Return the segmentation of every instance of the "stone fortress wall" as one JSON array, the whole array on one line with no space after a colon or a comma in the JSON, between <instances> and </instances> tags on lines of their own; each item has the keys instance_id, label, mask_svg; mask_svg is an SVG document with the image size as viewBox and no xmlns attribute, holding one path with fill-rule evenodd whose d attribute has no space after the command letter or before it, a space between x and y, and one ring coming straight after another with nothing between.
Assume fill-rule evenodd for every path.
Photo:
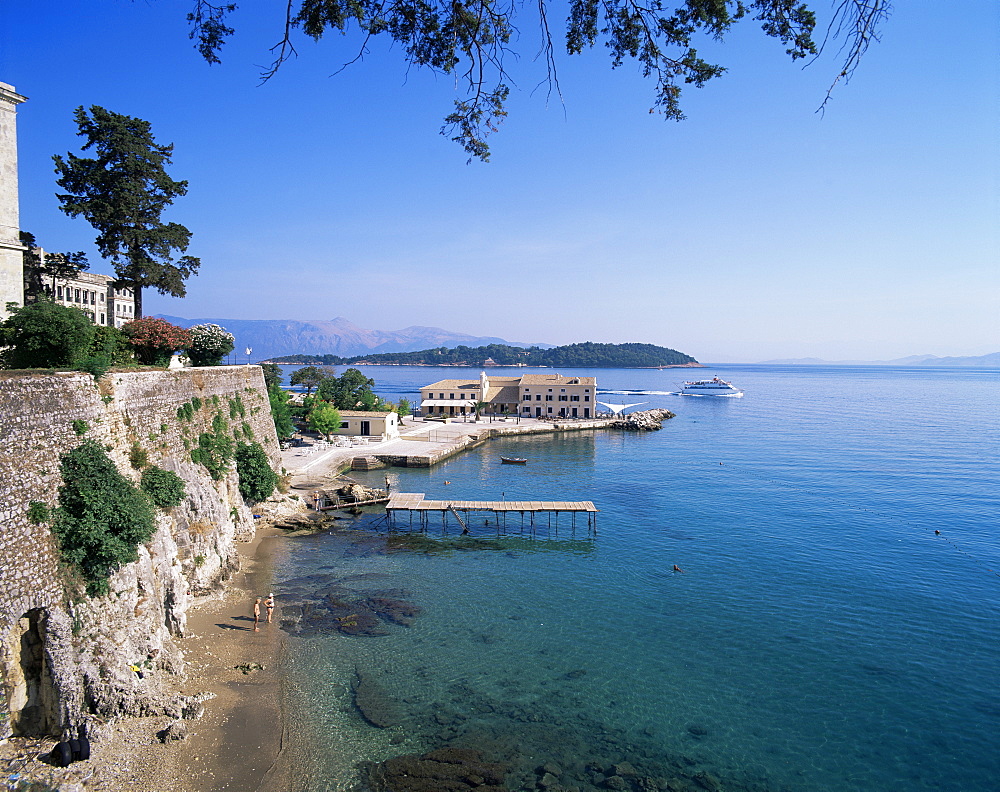
<instances>
[{"instance_id":1,"label":"stone fortress wall","mask_svg":"<svg viewBox=\"0 0 1000 792\"><path fill-rule=\"evenodd\" d=\"M87 373L0 372L0 671L3 685L0 700L0 740L13 732L55 734L84 720L126 714L169 712L181 706L157 680L182 670L182 658L171 638L183 634L187 609L194 595L211 591L233 572L239 560L234 543L254 536L253 517L240 495L235 470L214 481L205 467L190 460L200 434L224 429L235 440L260 442L277 470L280 458L261 369L256 365L110 374L98 383ZM122 473L137 483L141 472L132 465L144 450L150 463L175 472L186 482L185 502L171 510L157 509L157 531L150 543L139 548L140 559L112 576L109 596L91 599L66 582L70 577L60 564L57 544L47 524L32 525L27 513L32 500L56 507L60 484L60 457L87 437L101 443ZM146 670L141 680L130 667L141 663Z\"/></svg>"}]
</instances>

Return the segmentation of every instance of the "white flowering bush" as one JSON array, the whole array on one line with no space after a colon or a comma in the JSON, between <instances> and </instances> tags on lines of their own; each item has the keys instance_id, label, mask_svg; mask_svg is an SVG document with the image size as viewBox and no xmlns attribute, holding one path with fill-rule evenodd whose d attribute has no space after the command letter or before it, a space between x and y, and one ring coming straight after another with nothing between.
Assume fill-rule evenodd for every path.
<instances>
[{"instance_id":1,"label":"white flowering bush","mask_svg":"<svg viewBox=\"0 0 1000 792\"><path fill-rule=\"evenodd\" d=\"M190 328L192 340L186 351L188 357L194 366L211 366L220 365L223 358L234 349L235 339L233 335L217 324L202 324Z\"/></svg>"}]
</instances>

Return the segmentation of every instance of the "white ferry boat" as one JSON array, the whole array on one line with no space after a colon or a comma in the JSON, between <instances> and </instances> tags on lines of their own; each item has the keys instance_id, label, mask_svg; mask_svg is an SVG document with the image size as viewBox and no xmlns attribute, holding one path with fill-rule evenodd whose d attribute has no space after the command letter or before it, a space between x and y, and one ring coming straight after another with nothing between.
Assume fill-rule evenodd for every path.
<instances>
[{"instance_id":1,"label":"white ferry boat","mask_svg":"<svg viewBox=\"0 0 1000 792\"><path fill-rule=\"evenodd\" d=\"M743 396L743 391L735 387L729 382L723 380L716 376L709 380L691 381L685 382L680 394L685 395L733 396L738 397Z\"/></svg>"}]
</instances>

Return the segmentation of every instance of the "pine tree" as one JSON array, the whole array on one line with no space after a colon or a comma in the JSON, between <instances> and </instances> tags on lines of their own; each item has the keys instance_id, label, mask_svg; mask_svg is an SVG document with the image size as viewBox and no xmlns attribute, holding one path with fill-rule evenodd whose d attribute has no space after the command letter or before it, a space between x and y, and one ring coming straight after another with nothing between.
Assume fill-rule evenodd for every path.
<instances>
[{"instance_id":1,"label":"pine tree","mask_svg":"<svg viewBox=\"0 0 1000 792\"><path fill-rule=\"evenodd\" d=\"M142 318L142 288L154 287L162 294L183 297L186 293L184 281L199 269L200 259L185 254L192 234L183 224L162 222L161 214L178 197L187 194L187 181L174 181L164 170L171 162L173 146L155 143L149 122L92 106L89 113L81 106L74 113L80 134L85 140L82 150L94 149L96 157L89 158L67 153L66 158L54 156L59 185L65 192L57 195L63 212L72 217L83 216L99 232L95 242L102 256L114 263L119 287L132 289L135 300L135 318Z\"/></svg>"}]
</instances>

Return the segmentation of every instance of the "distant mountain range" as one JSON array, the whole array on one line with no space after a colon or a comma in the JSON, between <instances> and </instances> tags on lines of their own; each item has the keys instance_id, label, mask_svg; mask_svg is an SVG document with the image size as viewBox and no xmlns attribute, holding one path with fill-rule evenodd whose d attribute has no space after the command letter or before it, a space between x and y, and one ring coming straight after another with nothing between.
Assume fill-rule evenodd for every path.
<instances>
[{"instance_id":1,"label":"distant mountain range","mask_svg":"<svg viewBox=\"0 0 1000 792\"><path fill-rule=\"evenodd\" d=\"M777 359L773 360L761 361L761 364L784 365L881 365L914 366L965 367L1000 368L1000 352L977 356L965 356L943 357L932 355L916 355L890 360L863 361L859 360L844 360L832 361L816 358Z\"/></svg>"},{"instance_id":2,"label":"distant mountain range","mask_svg":"<svg viewBox=\"0 0 1000 792\"><path fill-rule=\"evenodd\" d=\"M475 347L493 344L503 344L522 347L535 346L548 349L553 345L510 341L496 337L479 337L434 327L413 326L394 331L385 331L361 328L341 316L331 320L242 320L215 318L188 319L165 315L158 316L180 327L190 327L198 324L211 323L223 326L236 337L236 354L241 357L247 347L252 348L252 359L256 361L292 354L335 355L346 357L376 353L417 351L437 347L454 347L460 345Z\"/></svg>"}]
</instances>

